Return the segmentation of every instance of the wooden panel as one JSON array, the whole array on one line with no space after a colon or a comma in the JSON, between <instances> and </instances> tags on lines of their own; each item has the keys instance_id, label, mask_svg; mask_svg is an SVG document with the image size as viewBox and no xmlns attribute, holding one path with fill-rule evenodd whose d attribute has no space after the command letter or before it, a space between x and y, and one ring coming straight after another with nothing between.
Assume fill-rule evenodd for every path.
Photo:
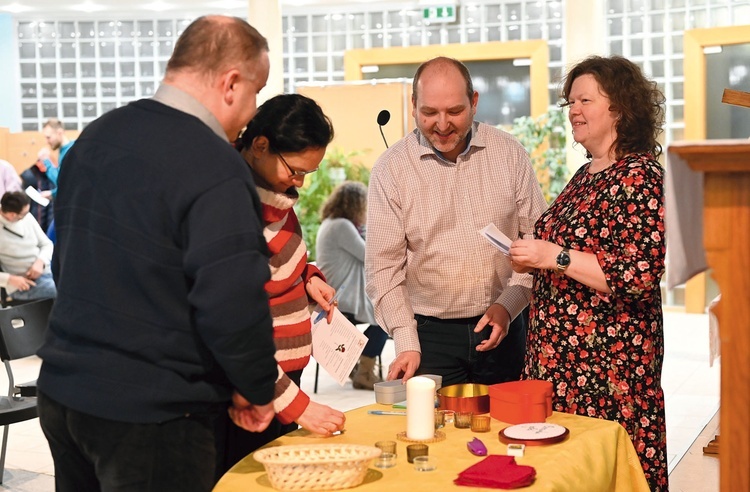
<instances>
[{"instance_id":1,"label":"wooden panel","mask_svg":"<svg viewBox=\"0 0 750 492\"><path fill-rule=\"evenodd\" d=\"M704 47L737 44L750 42L750 26L733 26L727 27L686 30L683 38L684 50L684 106L685 140L701 140L706 138L706 61L703 51ZM705 294L706 290L706 274L698 274L686 284L685 293L686 300L685 305L687 313L704 313L706 308Z\"/></svg>"},{"instance_id":2,"label":"wooden panel","mask_svg":"<svg viewBox=\"0 0 750 492\"><path fill-rule=\"evenodd\" d=\"M4 159L10 162L20 174L22 172L30 167L36 160L39 150L46 145L46 141L42 133L37 131L28 131L17 133L9 133L7 136L7 153L0 155ZM66 131L66 135L71 141L78 137L79 131Z\"/></svg>"},{"instance_id":3,"label":"wooden panel","mask_svg":"<svg viewBox=\"0 0 750 492\"><path fill-rule=\"evenodd\" d=\"M388 110L391 116L390 121L382 128L389 145L403 137L408 130L411 111L408 102L410 98L410 84L404 82L382 83L369 83L364 83L298 87L298 92L315 100L331 120L334 127L334 139L329 148L337 147L346 152L365 151L358 159L370 168L385 148L377 122L377 116L381 110Z\"/></svg>"},{"instance_id":4,"label":"wooden panel","mask_svg":"<svg viewBox=\"0 0 750 492\"><path fill-rule=\"evenodd\" d=\"M722 437L720 441L720 492L747 492L750 488L750 249L750 141L742 140L725 140L723 141L685 142L670 145L669 150L681 156L693 170L704 172L704 243L709 264L713 270L713 276L719 285L722 297L716 312L719 322L721 353L721 400L720 421Z\"/></svg>"},{"instance_id":5,"label":"wooden panel","mask_svg":"<svg viewBox=\"0 0 750 492\"><path fill-rule=\"evenodd\" d=\"M729 89L725 89L723 93L722 100L723 103L736 105L750 108L750 93L746 92Z\"/></svg>"},{"instance_id":6,"label":"wooden panel","mask_svg":"<svg viewBox=\"0 0 750 492\"><path fill-rule=\"evenodd\" d=\"M41 132L27 131L29 132L11 133L9 137L9 152L7 160L15 167L19 174L32 165L36 160L37 154L42 147L46 146L45 138Z\"/></svg>"},{"instance_id":7,"label":"wooden panel","mask_svg":"<svg viewBox=\"0 0 750 492\"><path fill-rule=\"evenodd\" d=\"M0 159L8 160L8 141L10 132L8 128L0 127Z\"/></svg>"}]
</instances>

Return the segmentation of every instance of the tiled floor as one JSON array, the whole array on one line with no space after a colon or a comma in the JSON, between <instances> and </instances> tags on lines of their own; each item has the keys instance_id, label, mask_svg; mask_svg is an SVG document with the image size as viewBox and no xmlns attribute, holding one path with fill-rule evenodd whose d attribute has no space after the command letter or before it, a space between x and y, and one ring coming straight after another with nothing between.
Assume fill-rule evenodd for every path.
<instances>
[{"instance_id":1,"label":"tiled floor","mask_svg":"<svg viewBox=\"0 0 750 492\"><path fill-rule=\"evenodd\" d=\"M682 492L718 492L718 459L702 457L701 450L718 430L718 419L711 420L717 412L719 403L719 365L708 366L708 321L706 315L691 315L665 312L665 340L666 352L663 381L666 396L668 448L670 473L677 467L672 490ZM37 419L12 425L10 429L4 479L0 489L24 492L50 492L54 490L54 470L48 448ZM342 388L329 376L321 370L318 393L312 396L314 400L342 410L347 410L374 402L374 393L366 391L353 390L349 382ZM18 382L34 379L39 363L37 358L14 362L14 374ZM302 389L312 394L314 382L314 362L310 363L302 378ZM394 358L393 344L389 341L383 353L383 363L387 365ZM685 466L676 466L688 451ZM0 385L8 384L2 376ZM708 468L706 473L701 472L701 468Z\"/></svg>"}]
</instances>

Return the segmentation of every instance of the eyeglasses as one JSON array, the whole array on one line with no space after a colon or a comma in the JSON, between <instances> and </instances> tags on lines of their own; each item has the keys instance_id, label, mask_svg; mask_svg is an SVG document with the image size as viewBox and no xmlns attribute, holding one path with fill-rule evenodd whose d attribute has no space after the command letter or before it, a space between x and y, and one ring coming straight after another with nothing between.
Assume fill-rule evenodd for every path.
<instances>
[{"instance_id":1,"label":"eyeglasses","mask_svg":"<svg viewBox=\"0 0 750 492\"><path fill-rule=\"evenodd\" d=\"M303 177L315 172L319 169L317 168L307 171L301 171L292 169L284 158L281 153L277 153L277 154L284 165L287 169L291 177L296 177L294 176Z\"/></svg>"}]
</instances>

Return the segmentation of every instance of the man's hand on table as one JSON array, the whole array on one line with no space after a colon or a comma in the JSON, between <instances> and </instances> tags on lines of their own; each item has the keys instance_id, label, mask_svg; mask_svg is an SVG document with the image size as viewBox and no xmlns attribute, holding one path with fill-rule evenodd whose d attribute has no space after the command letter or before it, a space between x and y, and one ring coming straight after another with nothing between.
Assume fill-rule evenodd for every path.
<instances>
[{"instance_id":1,"label":"man's hand on table","mask_svg":"<svg viewBox=\"0 0 750 492\"><path fill-rule=\"evenodd\" d=\"M420 364L421 360L421 353L416 351L404 351L399 354L390 365L387 377L387 380L393 380L401 378L404 383L414 375Z\"/></svg>"},{"instance_id":2,"label":"man's hand on table","mask_svg":"<svg viewBox=\"0 0 750 492\"><path fill-rule=\"evenodd\" d=\"M307 407L301 416L297 419L297 423L307 430L316 434L327 437L332 435L335 432L344 430L344 426L346 418L344 413L324 405L310 401Z\"/></svg>"},{"instance_id":3,"label":"man's hand on table","mask_svg":"<svg viewBox=\"0 0 750 492\"><path fill-rule=\"evenodd\" d=\"M235 391L232 397L232 405L228 410L229 416L236 425L250 432L260 432L266 429L275 416L275 411L273 405L273 401L264 405L255 405L251 403Z\"/></svg>"}]
</instances>

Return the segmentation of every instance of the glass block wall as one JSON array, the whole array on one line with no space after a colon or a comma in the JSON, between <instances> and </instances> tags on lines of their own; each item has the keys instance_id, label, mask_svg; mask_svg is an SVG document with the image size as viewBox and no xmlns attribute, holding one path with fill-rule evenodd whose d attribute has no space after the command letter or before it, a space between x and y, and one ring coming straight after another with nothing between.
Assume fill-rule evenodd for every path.
<instances>
[{"instance_id":1,"label":"glass block wall","mask_svg":"<svg viewBox=\"0 0 750 492\"><path fill-rule=\"evenodd\" d=\"M170 19L142 19L122 18L43 21L19 17L17 23L20 65L22 126L24 130L37 130L47 117L58 116L72 128L80 129L106 111L135 99L151 95L160 80L175 40L192 18ZM336 8L287 8L283 12L284 91L293 92L299 83L343 81L343 55L346 50L356 48L414 46L448 43L544 39L550 44L550 104L557 102L558 85L565 62L562 47L565 27L563 23L564 0L480 0L458 4L456 22L445 24L425 22L417 2L405 9L404 5L374 2L345 14L332 13ZM750 0L607 0L607 37L606 54L622 54L642 65L645 71L659 82L667 95L668 104L666 142L683 138L683 115L682 32L687 29L732 25L750 20Z\"/></svg>"},{"instance_id":2,"label":"glass block wall","mask_svg":"<svg viewBox=\"0 0 750 492\"><path fill-rule=\"evenodd\" d=\"M23 130L38 130L45 120L51 117L59 117L69 129L81 128L105 112L133 100L153 95L162 75L176 39L192 19L144 20L109 20L65 21L19 21L17 26L21 85L21 110Z\"/></svg>"},{"instance_id":3,"label":"glass block wall","mask_svg":"<svg viewBox=\"0 0 750 492\"><path fill-rule=\"evenodd\" d=\"M20 62L22 126L24 130L37 130L46 119L53 116L60 117L69 128L81 128L104 112L136 99L152 95L160 80L175 40L192 19L137 20L121 19L48 21L22 20L18 21L18 45ZM332 14L333 8L291 8L283 10L284 91L293 93L299 83L344 81L343 55L347 49L493 41L546 39L550 47L550 101L555 104L562 65L563 13L564 1L514 0L468 2L458 6L456 23L432 24L422 19L422 7L415 5L405 8L403 4L372 3L345 14Z\"/></svg>"},{"instance_id":4,"label":"glass block wall","mask_svg":"<svg viewBox=\"0 0 750 492\"><path fill-rule=\"evenodd\" d=\"M666 97L666 126L664 136L665 150L671 142L684 139L684 111L683 34L685 30L731 26L750 22L750 0L608 0L606 18L608 27L606 36L608 54L620 54L639 64L646 74L656 80ZM662 281L662 301L667 306L684 306L684 285L667 291L665 277ZM713 280L708 278L707 288L710 293L716 290Z\"/></svg>"},{"instance_id":5,"label":"glass block wall","mask_svg":"<svg viewBox=\"0 0 750 492\"><path fill-rule=\"evenodd\" d=\"M564 1L514 0L486 0L471 2L462 2L457 7L456 21L444 24L425 21L422 14L422 7L416 4L411 6L377 4L344 14L335 14L324 10L287 14L283 17L285 90L292 93L299 83L339 82L344 80L344 51L351 49L420 46L440 44L544 39L548 41L550 52L550 103L557 103L557 87L563 65L562 46L564 34L563 18Z\"/></svg>"},{"instance_id":6,"label":"glass block wall","mask_svg":"<svg viewBox=\"0 0 750 492\"><path fill-rule=\"evenodd\" d=\"M683 34L685 30L731 26L750 22L750 0L608 0L606 19L608 25L607 36L608 54L620 54L639 64L647 75L656 80L665 94L667 103L667 126L665 130L665 145L684 138L684 113Z\"/></svg>"}]
</instances>

